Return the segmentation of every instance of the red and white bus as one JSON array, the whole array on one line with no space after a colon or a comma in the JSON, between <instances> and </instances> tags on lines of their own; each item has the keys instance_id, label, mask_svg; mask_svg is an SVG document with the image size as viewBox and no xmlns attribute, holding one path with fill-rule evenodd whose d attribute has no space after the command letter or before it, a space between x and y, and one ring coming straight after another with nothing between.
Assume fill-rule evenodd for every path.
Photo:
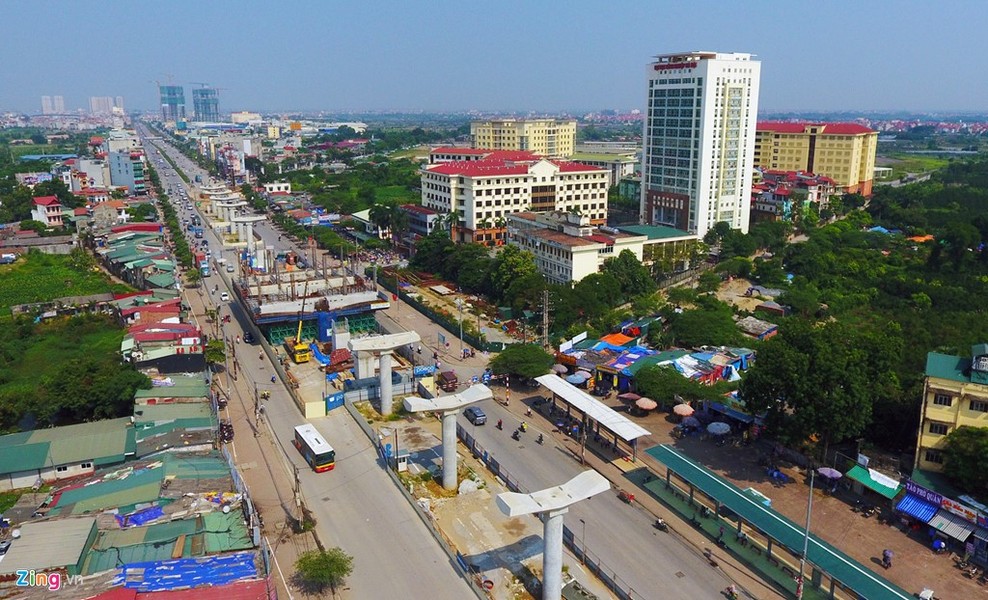
<instances>
[{"instance_id":1,"label":"red and white bus","mask_svg":"<svg viewBox=\"0 0 988 600\"><path fill-rule=\"evenodd\" d=\"M317 472L332 470L335 465L335 451L311 424L295 426L293 443L313 470Z\"/></svg>"}]
</instances>

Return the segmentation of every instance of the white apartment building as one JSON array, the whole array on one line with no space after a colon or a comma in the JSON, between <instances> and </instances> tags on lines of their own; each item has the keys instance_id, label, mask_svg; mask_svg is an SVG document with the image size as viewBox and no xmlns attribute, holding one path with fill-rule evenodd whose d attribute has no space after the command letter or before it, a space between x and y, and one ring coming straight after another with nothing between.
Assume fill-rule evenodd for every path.
<instances>
[{"instance_id":1,"label":"white apartment building","mask_svg":"<svg viewBox=\"0 0 988 600\"><path fill-rule=\"evenodd\" d=\"M643 257L643 248L648 237L644 235L632 235L610 228L595 228L586 216L563 212L536 213L521 212L508 216L508 242L533 253L537 267L549 282L570 285L591 274L598 272L606 259L617 256L625 249L630 250L640 262Z\"/></svg>"},{"instance_id":2,"label":"white apartment building","mask_svg":"<svg viewBox=\"0 0 988 600\"><path fill-rule=\"evenodd\" d=\"M576 121L556 119L496 119L498 120L471 121L471 131L472 147L499 150L516 150L527 151L550 157L568 157L574 152L576 133Z\"/></svg>"},{"instance_id":3,"label":"white apartment building","mask_svg":"<svg viewBox=\"0 0 988 600\"><path fill-rule=\"evenodd\" d=\"M588 217L593 224L605 224L607 215L607 195L610 178L607 170L578 163L546 160L529 155L520 157L518 152L490 152L481 160L444 162L424 166L421 172L422 206L441 213L453 213L457 216L451 226L453 240L457 242L476 242L488 245L504 245L506 216L523 211L541 212L558 211L572 212Z\"/></svg>"},{"instance_id":4,"label":"white apartment building","mask_svg":"<svg viewBox=\"0 0 988 600\"><path fill-rule=\"evenodd\" d=\"M647 69L648 93L643 138L644 144L641 201L642 223L669 225L703 237L715 223L722 221L744 232L748 231L760 72L760 62L752 59L751 54L704 52L698 51L657 56Z\"/></svg>"}]
</instances>

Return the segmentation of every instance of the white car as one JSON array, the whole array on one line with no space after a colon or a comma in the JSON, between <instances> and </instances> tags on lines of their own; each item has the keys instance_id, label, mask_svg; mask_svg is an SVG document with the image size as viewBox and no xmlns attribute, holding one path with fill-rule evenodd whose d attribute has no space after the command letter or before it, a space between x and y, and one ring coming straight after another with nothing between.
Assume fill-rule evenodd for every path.
<instances>
[{"instance_id":1,"label":"white car","mask_svg":"<svg viewBox=\"0 0 988 600\"><path fill-rule=\"evenodd\" d=\"M226 268L226 272L229 273L234 273L235 271L235 269L233 265L227 265Z\"/></svg>"},{"instance_id":2,"label":"white car","mask_svg":"<svg viewBox=\"0 0 988 600\"><path fill-rule=\"evenodd\" d=\"M227 302L231 299L230 298L229 294L226 292L222 292L220 296L221 301L223 302Z\"/></svg>"}]
</instances>

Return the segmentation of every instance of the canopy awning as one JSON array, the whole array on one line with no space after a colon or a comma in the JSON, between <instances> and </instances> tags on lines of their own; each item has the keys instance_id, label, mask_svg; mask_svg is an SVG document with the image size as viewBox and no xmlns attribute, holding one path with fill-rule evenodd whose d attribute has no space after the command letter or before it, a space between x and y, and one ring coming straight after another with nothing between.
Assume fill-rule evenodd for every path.
<instances>
[{"instance_id":1,"label":"canopy awning","mask_svg":"<svg viewBox=\"0 0 988 600\"><path fill-rule=\"evenodd\" d=\"M850 478L862 484L869 489L889 499L894 498L903 486L891 478L880 473L872 469L867 469L856 463L845 475Z\"/></svg>"},{"instance_id":2,"label":"canopy awning","mask_svg":"<svg viewBox=\"0 0 988 600\"><path fill-rule=\"evenodd\" d=\"M709 402L708 406L712 409L724 415L746 424L750 424L754 422L754 417L750 415L729 407L719 402Z\"/></svg>"},{"instance_id":3,"label":"canopy awning","mask_svg":"<svg viewBox=\"0 0 988 600\"><path fill-rule=\"evenodd\" d=\"M969 536L977 529L977 525L966 520L944 509L940 509L928 524L937 530L941 533L962 542L966 541Z\"/></svg>"},{"instance_id":4,"label":"canopy awning","mask_svg":"<svg viewBox=\"0 0 988 600\"><path fill-rule=\"evenodd\" d=\"M932 519L939 509L939 506L931 503L916 495L907 493L895 508L899 511L915 518L924 523L928 523Z\"/></svg>"},{"instance_id":5,"label":"canopy awning","mask_svg":"<svg viewBox=\"0 0 988 600\"><path fill-rule=\"evenodd\" d=\"M537 377L537 381L563 400L627 442L641 437L650 435L650 432L609 407L590 395L573 386L554 374Z\"/></svg>"},{"instance_id":6,"label":"canopy awning","mask_svg":"<svg viewBox=\"0 0 988 600\"><path fill-rule=\"evenodd\" d=\"M988 529L981 527L979 527L974 530L974 537L982 541L988 542Z\"/></svg>"}]
</instances>

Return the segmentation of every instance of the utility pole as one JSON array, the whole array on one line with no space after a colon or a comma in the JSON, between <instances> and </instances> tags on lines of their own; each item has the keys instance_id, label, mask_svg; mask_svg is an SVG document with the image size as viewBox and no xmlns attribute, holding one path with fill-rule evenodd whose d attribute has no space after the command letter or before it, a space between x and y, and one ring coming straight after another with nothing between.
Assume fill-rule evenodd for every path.
<instances>
[{"instance_id":1,"label":"utility pole","mask_svg":"<svg viewBox=\"0 0 988 600\"><path fill-rule=\"evenodd\" d=\"M543 290L542 309L542 345L544 349L549 347L549 328L551 305L549 290Z\"/></svg>"}]
</instances>

